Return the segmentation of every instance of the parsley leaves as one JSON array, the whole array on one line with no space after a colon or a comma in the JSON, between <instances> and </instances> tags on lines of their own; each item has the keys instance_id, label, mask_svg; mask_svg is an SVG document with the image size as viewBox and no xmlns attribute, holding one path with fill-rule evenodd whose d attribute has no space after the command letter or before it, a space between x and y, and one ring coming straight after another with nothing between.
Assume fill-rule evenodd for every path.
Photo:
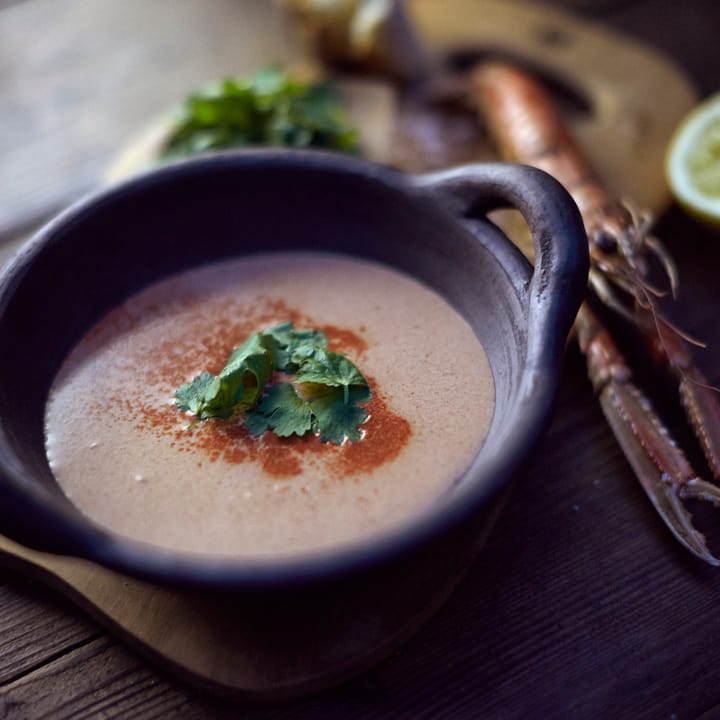
<instances>
[{"instance_id":1,"label":"parsley leaves","mask_svg":"<svg viewBox=\"0 0 720 720\"><path fill-rule=\"evenodd\" d=\"M358 441L363 436L359 426L367 420L368 414L361 404L371 399L372 393L364 376L348 358L327 348L327 337L319 330L296 330L289 321L263 333L254 333L231 354L225 366L217 376L205 371L176 391L176 400L179 410L193 413L200 420L211 418L227 418L239 412L246 412L245 425L253 436L270 430L280 437L301 436L308 432L318 435L321 441L342 444L345 440ZM294 376L294 382L277 382L269 384L273 369Z\"/></svg>"},{"instance_id":2,"label":"parsley leaves","mask_svg":"<svg viewBox=\"0 0 720 720\"><path fill-rule=\"evenodd\" d=\"M206 371L197 376L191 383L181 386L176 393L176 398L179 409L191 412L201 420L213 417L227 418L236 412L248 409L254 405L268 380L272 370L270 363L268 350L263 346L261 336L255 332L240 346L233 351L225 366L217 377Z\"/></svg>"},{"instance_id":3,"label":"parsley leaves","mask_svg":"<svg viewBox=\"0 0 720 720\"><path fill-rule=\"evenodd\" d=\"M160 153L166 159L226 148L256 145L283 146L300 148L315 147L354 153L358 148L358 133L353 127L333 88L325 83L307 83L294 79L275 69L263 69L247 78L227 78L208 85L188 97L178 112L173 131Z\"/></svg>"}]
</instances>

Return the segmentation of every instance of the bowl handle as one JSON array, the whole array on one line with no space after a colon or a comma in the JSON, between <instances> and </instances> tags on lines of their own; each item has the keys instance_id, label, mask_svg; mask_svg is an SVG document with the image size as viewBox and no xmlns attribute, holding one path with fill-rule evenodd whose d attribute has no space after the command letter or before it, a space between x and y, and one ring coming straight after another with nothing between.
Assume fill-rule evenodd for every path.
<instances>
[{"instance_id":1,"label":"bowl handle","mask_svg":"<svg viewBox=\"0 0 720 720\"><path fill-rule=\"evenodd\" d=\"M520 164L488 163L465 166L439 172L415 176L413 181L416 187L429 191L454 215L467 218L476 217L495 209L510 208L519 210L530 229L535 251L535 267L528 291L528 358L538 371L553 364L564 348L565 341L583 297L587 282L589 263L587 238L577 206L561 184L544 171Z\"/></svg>"}]
</instances>

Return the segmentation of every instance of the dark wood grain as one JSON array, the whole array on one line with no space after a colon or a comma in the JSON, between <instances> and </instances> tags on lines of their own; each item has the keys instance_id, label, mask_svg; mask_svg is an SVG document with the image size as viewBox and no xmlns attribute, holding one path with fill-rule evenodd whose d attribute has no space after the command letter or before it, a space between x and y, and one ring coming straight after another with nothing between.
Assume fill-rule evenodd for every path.
<instances>
[{"instance_id":1,"label":"dark wood grain","mask_svg":"<svg viewBox=\"0 0 720 720\"><path fill-rule=\"evenodd\" d=\"M43 596L31 591L32 586L25 584L25 593L19 592L17 583L0 585L0 656L2 660L0 671L0 686L7 684L44 664L48 659L66 653L68 649L88 642L100 634L99 629L67 604L47 601Z\"/></svg>"},{"instance_id":2,"label":"dark wood grain","mask_svg":"<svg viewBox=\"0 0 720 720\"><path fill-rule=\"evenodd\" d=\"M631 0L619 3L605 12L601 10L594 12L595 17L612 24L660 48L678 61L695 80L702 94L706 95L720 89L720 66L717 61L717 34L720 27L720 5L713 0L693 0L680 6L672 0ZM657 101L662 104L662 97Z\"/></svg>"},{"instance_id":3,"label":"dark wood grain","mask_svg":"<svg viewBox=\"0 0 720 720\"><path fill-rule=\"evenodd\" d=\"M544 440L517 481L505 512L483 553L441 612L393 657L347 685L300 702L276 707L243 707L208 696L163 673L86 620L52 592L0 570L0 712L2 718L66 717L310 719L449 718L547 719L576 718L711 720L720 716L720 574L682 551L656 516L619 451L595 403L578 352L570 348L555 416ZM690 72L704 94L720 87L719 5L713 0L692 0L680 5L670 0L640 0L629 2L584 4L586 11L665 49ZM673 207L657 228L677 259L681 275L681 293L674 315L711 345L697 357L714 382L720 382L720 233L706 229ZM28 12L39 19L49 6L44 0L27 0L0 10L0 59L7 64L7 27L3 13ZM66 166L74 189L93 183L99 168L74 168L70 158ZM64 198L53 193L58 177L44 180L32 212ZM7 226L22 219L9 206L4 184L0 189ZM37 166L44 141L23 151ZM670 409L672 424L680 425L680 414Z\"/></svg>"},{"instance_id":4,"label":"dark wood grain","mask_svg":"<svg viewBox=\"0 0 720 720\"><path fill-rule=\"evenodd\" d=\"M147 668L134 657L120 649L108 638L99 638L47 662L41 667L10 684L2 685L2 696L4 704L4 718L55 717L116 717L155 718L167 717L185 703L181 693L173 692L157 681L156 673Z\"/></svg>"}]
</instances>

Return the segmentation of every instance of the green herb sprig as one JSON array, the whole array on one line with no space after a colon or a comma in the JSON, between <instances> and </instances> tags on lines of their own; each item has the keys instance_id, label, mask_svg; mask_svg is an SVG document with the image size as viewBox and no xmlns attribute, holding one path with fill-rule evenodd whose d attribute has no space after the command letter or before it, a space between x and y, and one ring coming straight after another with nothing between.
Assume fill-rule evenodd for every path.
<instances>
[{"instance_id":1,"label":"green herb sprig","mask_svg":"<svg viewBox=\"0 0 720 720\"><path fill-rule=\"evenodd\" d=\"M360 427L368 418L368 413L361 404L371 400L372 394L366 379L355 365L344 355L329 350L326 334L316 330L296 330L291 321L261 333L254 333L231 353L226 364L217 376L205 371L176 391L176 404L181 411L193 413L200 421L212 418L228 418L238 413L245 413L245 424L252 435L259 435L269 430L281 437L302 436L309 432L318 435L321 441L342 444L345 440L358 441L363 436ZM273 370L296 376L293 381L270 382Z\"/></svg>"},{"instance_id":2,"label":"green herb sprig","mask_svg":"<svg viewBox=\"0 0 720 720\"><path fill-rule=\"evenodd\" d=\"M166 159L227 148L257 145L303 148L316 147L339 151L354 152L358 150L358 135L333 88L325 83L309 83L294 79L276 69L263 69L247 78L227 78L210 84L189 96L178 111L173 131L160 153L162 159Z\"/></svg>"}]
</instances>

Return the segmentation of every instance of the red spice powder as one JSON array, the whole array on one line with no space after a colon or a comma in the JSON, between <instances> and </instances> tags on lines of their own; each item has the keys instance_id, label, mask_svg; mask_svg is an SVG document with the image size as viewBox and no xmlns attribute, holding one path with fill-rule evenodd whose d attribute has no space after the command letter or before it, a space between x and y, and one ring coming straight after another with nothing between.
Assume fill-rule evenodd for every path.
<instances>
[{"instance_id":1,"label":"red spice powder","mask_svg":"<svg viewBox=\"0 0 720 720\"><path fill-rule=\"evenodd\" d=\"M411 425L406 419L392 412L382 397L376 395L368 405L370 417L363 427L366 435L360 442L350 443L343 447L338 459L338 465L344 477L370 471L397 457L412 435Z\"/></svg>"},{"instance_id":2,"label":"red spice powder","mask_svg":"<svg viewBox=\"0 0 720 720\"><path fill-rule=\"evenodd\" d=\"M201 452L211 461L222 460L229 464L240 464L246 462L258 462L268 475L278 478L297 476L303 472L305 458L318 458L335 476L348 477L371 471L396 458L408 442L412 434L411 425L407 420L389 409L385 399L377 393L367 406L370 417L362 426L364 438L357 442L347 442L341 446L322 442L315 436L280 438L271 433L266 433L261 437L252 437L238 419L205 421L188 429L182 441L197 451ZM157 425L154 430L163 432L163 428Z\"/></svg>"},{"instance_id":3,"label":"red spice powder","mask_svg":"<svg viewBox=\"0 0 720 720\"><path fill-rule=\"evenodd\" d=\"M173 403L161 408L123 406L128 415L137 415L136 427L166 437L181 452L193 450L211 462L223 461L233 465L249 462L259 463L268 475L279 479L301 475L308 460L319 461L337 477L347 477L372 471L397 457L412 435L411 425L406 419L392 412L375 382L369 379L374 396L367 406L369 418L362 426L364 438L356 443L347 442L341 446L321 442L316 436L281 438L267 432L261 437L252 437L242 425L242 418L206 421L192 424L193 418L187 416L188 428L179 428L178 421L184 419ZM266 298L236 323L208 329L204 321L187 324L187 343L174 338L158 345L146 362L145 381L174 388L187 381L187 357L203 357L203 368L215 374L221 370L231 352L253 332L266 329L277 323L290 320L299 328L317 327L310 318L278 299ZM368 349L367 341L359 334L349 329L326 325L319 328L326 334L330 349L359 358Z\"/></svg>"},{"instance_id":4,"label":"red spice powder","mask_svg":"<svg viewBox=\"0 0 720 720\"><path fill-rule=\"evenodd\" d=\"M367 342L363 337L350 330L341 328L331 325L326 325L319 328L324 332L328 339L328 345L329 349L335 352L341 352L345 354L353 354L359 358L367 349Z\"/></svg>"}]
</instances>

